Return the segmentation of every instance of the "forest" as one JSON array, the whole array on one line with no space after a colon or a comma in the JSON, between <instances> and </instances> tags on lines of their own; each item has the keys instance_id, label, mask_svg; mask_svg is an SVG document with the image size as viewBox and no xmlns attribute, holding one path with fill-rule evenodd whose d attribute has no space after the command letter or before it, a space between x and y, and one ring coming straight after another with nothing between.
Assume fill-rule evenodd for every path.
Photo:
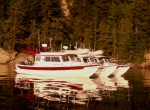
<instances>
[{"instance_id":1,"label":"forest","mask_svg":"<svg viewBox=\"0 0 150 110\"><path fill-rule=\"evenodd\" d=\"M149 52L150 48L150 0L66 0L69 11L69 15L65 16L62 2L63 0L0 0L0 47L9 50L13 50L21 52L23 48L24 49L34 49L38 47L43 43L50 44L55 51L60 51L60 45L66 45L73 49L76 44L82 48L88 48L92 51L99 50L103 50L105 55L115 58L122 59L130 59L133 61L140 62L144 60L144 54Z\"/></svg>"}]
</instances>

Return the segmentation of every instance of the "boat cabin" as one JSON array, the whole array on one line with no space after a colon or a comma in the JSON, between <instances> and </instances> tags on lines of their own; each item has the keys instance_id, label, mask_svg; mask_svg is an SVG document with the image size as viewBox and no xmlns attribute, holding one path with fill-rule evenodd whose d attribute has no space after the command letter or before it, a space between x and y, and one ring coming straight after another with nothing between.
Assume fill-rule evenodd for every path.
<instances>
[{"instance_id":1,"label":"boat cabin","mask_svg":"<svg viewBox=\"0 0 150 110\"><path fill-rule=\"evenodd\" d=\"M115 65L117 65L113 63L109 58L110 57L104 56L95 56L93 57L95 62L100 64L104 66Z\"/></svg>"},{"instance_id":2,"label":"boat cabin","mask_svg":"<svg viewBox=\"0 0 150 110\"><path fill-rule=\"evenodd\" d=\"M77 55L79 56L75 58L79 61L81 61L87 63L93 64L94 63L98 63L95 61L94 60L93 56L83 55Z\"/></svg>"},{"instance_id":3,"label":"boat cabin","mask_svg":"<svg viewBox=\"0 0 150 110\"><path fill-rule=\"evenodd\" d=\"M109 62L109 58L105 56L95 56L93 57L95 61L95 62L100 63Z\"/></svg>"},{"instance_id":4,"label":"boat cabin","mask_svg":"<svg viewBox=\"0 0 150 110\"><path fill-rule=\"evenodd\" d=\"M76 60L76 55L75 54L71 54L60 52L52 52L54 53L48 52L41 52L40 54L36 54L35 59L35 65L46 65L44 66L49 65L49 66L51 65L55 66L53 65L70 65L70 63L74 63L74 64L78 62L78 63L80 62Z\"/></svg>"}]
</instances>

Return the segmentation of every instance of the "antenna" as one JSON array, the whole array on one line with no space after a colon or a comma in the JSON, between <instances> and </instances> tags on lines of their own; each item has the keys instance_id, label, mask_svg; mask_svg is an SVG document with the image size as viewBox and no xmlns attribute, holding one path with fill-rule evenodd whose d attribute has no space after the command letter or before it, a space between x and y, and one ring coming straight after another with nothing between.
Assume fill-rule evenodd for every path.
<instances>
[{"instance_id":1,"label":"antenna","mask_svg":"<svg viewBox=\"0 0 150 110\"><path fill-rule=\"evenodd\" d=\"M40 47L40 40L39 29L38 31L38 37L39 49Z\"/></svg>"},{"instance_id":2,"label":"antenna","mask_svg":"<svg viewBox=\"0 0 150 110\"><path fill-rule=\"evenodd\" d=\"M51 44L52 38L50 38L50 47L51 49Z\"/></svg>"},{"instance_id":3,"label":"antenna","mask_svg":"<svg viewBox=\"0 0 150 110\"><path fill-rule=\"evenodd\" d=\"M38 31L38 46L39 44L37 51L37 53L40 53L40 40L39 29Z\"/></svg>"},{"instance_id":4,"label":"antenna","mask_svg":"<svg viewBox=\"0 0 150 110\"><path fill-rule=\"evenodd\" d=\"M61 45L61 52L62 50L62 43Z\"/></svg>"}]
</instances>

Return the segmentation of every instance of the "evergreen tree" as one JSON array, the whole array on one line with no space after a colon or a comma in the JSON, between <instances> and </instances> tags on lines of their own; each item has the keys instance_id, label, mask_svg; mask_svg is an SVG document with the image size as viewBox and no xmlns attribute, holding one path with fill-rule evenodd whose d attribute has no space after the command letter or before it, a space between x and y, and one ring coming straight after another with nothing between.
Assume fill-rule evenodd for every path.
<instances>
[{"instance_id":1,"label":"evergreen tree","mask_svg":"<svg viewBox=\"0 0 150 110\"><path fill-rule=\"evenodd\" d=\"M9 10L9 12L8 19L4 21L3 28L3 34L1 34L1 38L3 38L3 43L4 41L3 45L5 49L6 48L9 49L14 50L15 47L18 42L21 46L22 45L24 44L24 40L23 40L25 37L26 30L25 25L25 20L24 18L25 14L25 10L23 6L24 2L23 0L18 0L14 2L13 1Z\"/></svg>"},{"instance_id":2,"label":"evergreen tree","mask_svg":"<svg viewBox=\"0 0 150 110\"><path fill-rule=\"evenodd\" d=\"M149 17L150 11L150 1L148 0L142 1L144 0L137 0L133 2L132 6L133 6L132 10L133 14L133 21L132 19L133 23L134 35L132 39L133 40L132 45L133 45L132 48L133 48L132 50L134 54L134 59L136 59L138 61L144 60L143 57L145 53L146 48L149 49L149 31L150 33L149 28L150 28L149 23L150 15Z\"/></svg>"},{"instance_id":3,"label":"evergreen tree","mask_svg":"<svg viewBox=\"0 0 150 110\"><path fill-rule=\"evenodd\" d=\"M60 3L59 2L61 1L57 0L53 1L54 0L43 0L41 3L41 7L42 23L40 24L41 38L41 42L44 43L50 43L48 42L50 38L52 38L53 44L52 44L55 50L58 50L60 46L56 46L59 45L60 45L60 44L63 38L64 40L66 36L65 34L66 32L66 26L65 28L66 24L65 23L66 21L61 9Z\"/></svg>"},{"instance_id":4,"label":"evergreen tree","mask_svg":"<svg viewBox=\"0 0 150 110\"><path fill-rule=\"evenodd\" d=\"M150 48L150 28L149 24L150 14L150 0L109 0L81 0L83 1L75 0L67 0L67 3L72 5L69 5L70 15L66 17L63 12L62 5L60 0L12 0L1 0L0 3L0 46L4 48L21 51L21 49L30 48L34 48L38 46L38 31L39 31L41 43L45 43L50 44L50 37L52 40L52 47L56 50L60 50L60 46L61 44L70 46L74 47L77 43L79 47L83 46L92 50L97 50L101 49L104 50L104 54L110 56L118 58L127 58L131 57L135 61L142 61L144 56L145 52L149 52Z\"/></svg>"},{"instance_id":5,"label":"evergreen tree","mask_svg":"<svg viewBox=\"0 0 150 110\"><path fill-rule=\"evenodd\" d=\"M30 1L32 0L27 0L26 3L27 14L25 15L28 15L28 23L27 28L28 26L29 35L27 36L25 40L26 40L26 42L27 48L31 49L35 49L35 48L39 47L39 38L38 33L40 29L40 25L42 21L42 17L40 13L41 9L40 3L41 5L41 0L34 0Z\"/></svg>"},{"instance_id":6,"label":"evergreen tree","mask_svg":"<svg viewBox=\"0 0 150 110\"><path fill-rule=\"evenodd\" d=\"M3 34L3 26L4 26L3 22L7 19L8 15L9 6L10 4L10 0L1 0L0 2L0 47L3 47L4 45L4 39L2 35L1 34Z\"/></svg>"}]
</instances>

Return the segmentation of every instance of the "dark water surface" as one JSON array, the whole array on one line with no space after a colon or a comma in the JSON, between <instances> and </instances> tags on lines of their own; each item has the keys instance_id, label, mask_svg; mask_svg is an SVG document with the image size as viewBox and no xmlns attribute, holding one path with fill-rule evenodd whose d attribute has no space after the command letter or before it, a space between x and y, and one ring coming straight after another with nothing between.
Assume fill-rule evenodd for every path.
<instances>
[{"instance_id":1,"label":"dark water surface","mask_svg":"<svg viewBox=\"0 0 150 110\"><path fill-rule=\"evenodd\" d=\"M150 70L132 69L128 70L123 76L109 77L94 77L90 79L86 78L50 78L41 76L21 75L14 73L14 67L11 63L10 65L0 65L0 110L150 110Z\"/></svg>"}]
</instances>

